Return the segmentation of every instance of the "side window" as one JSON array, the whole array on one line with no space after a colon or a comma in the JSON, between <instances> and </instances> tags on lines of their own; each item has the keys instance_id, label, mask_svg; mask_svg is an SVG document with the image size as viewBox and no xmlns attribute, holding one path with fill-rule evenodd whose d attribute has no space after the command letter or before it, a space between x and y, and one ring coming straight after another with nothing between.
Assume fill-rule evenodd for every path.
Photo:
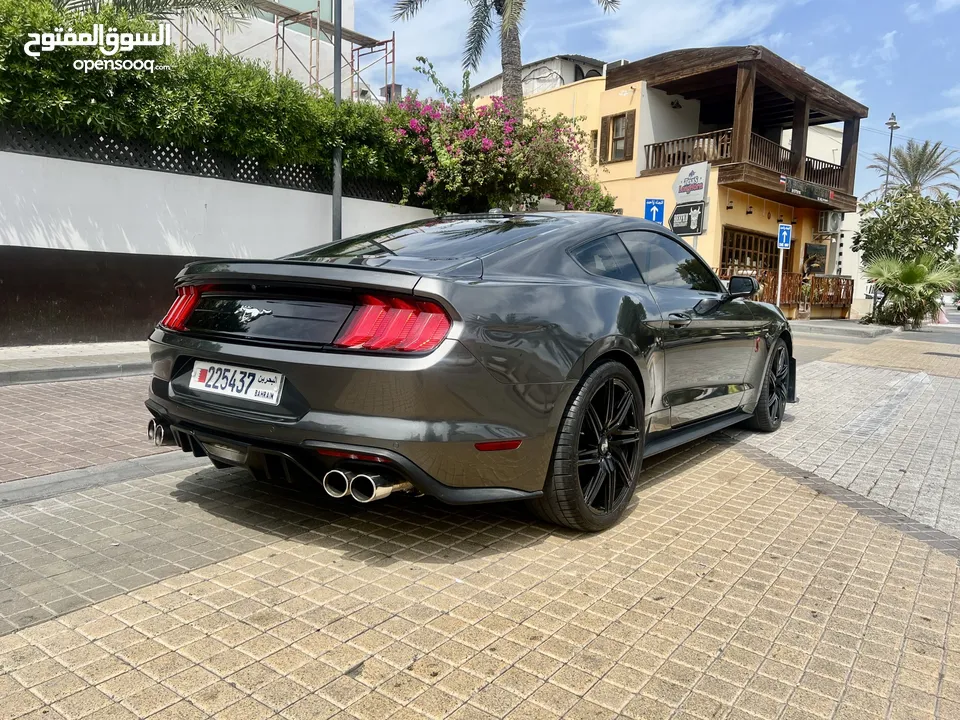
<instances>
[{"instance_id":1,"label":"side window","mask_svg":"<svg viewBox=\"0 0 960 720\"><path fill-rule=\"evenodd\" d=\"M706 265L679 243L658 233L643 231L630 231L619 234L640 271L644 281L651 285L691 289L698 291L719 292L723 291Z\"/></svg>"},{"instance_id":2,"label":"side window","mask_svg":"<svg viewBox=\"0 0 960 720\"><path fill-rule=\"evenodd\" d=\"M631 282L642 282L636 266L619 238L615 235L610 235L589 242L572 249L571 254L578 264L591 274Z\"/></svg>"}]
</instances>

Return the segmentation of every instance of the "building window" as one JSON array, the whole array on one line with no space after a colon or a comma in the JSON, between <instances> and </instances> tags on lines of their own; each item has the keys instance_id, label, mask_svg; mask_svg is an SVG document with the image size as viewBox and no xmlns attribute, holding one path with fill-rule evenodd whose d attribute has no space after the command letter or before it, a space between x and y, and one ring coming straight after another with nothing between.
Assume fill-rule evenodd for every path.
<instances>
[{"instance_id":1,"label":"building window","mask_svg":"<svg viewBox=\"0 0 960 720\"><path fill-rule=\"evenodd\" d=\"M735 228L724 227L722 237L721 260L721 270L725 272L729 269L734 275L738 272L747 272L759 270L776 270L778 266L779 254L776 237L743 231ZM785 267L790 267L789 258L792 250L786 252Z\"/></svg>"},{"instance_id":2,"label":"building window","mask_svg":"<svg viewBox=\"0 0 960 720\"><path fill-rule=\"evenodd\" d=\"M590 165L596 165L597 163L598 154L599 132L593 129L590 133L590 144L589 148L590 156Z\"/></svg>"},{"instance_id":3,"label":"building window","mask_svg":"<svg viewBox=\"0 0 960 720\"><path fill-rule=\"evenodd\" d=\"M600 141L600 162L604 163L625 161L633 159L634 149L635 121L635 110L628 112L604 117L601 122Z\"/></svg>"}]
</instances>

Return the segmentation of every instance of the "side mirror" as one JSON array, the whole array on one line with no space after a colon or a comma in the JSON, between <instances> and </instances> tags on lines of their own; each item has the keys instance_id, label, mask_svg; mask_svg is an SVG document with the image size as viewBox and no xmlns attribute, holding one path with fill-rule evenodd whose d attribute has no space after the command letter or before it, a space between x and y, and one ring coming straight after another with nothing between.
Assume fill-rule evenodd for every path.
<instances>
[{"instance_id":1,"label":"side mirror","mask_svg":"<svg viewBox=\"0 0 960 720\"><path fill-rule=\"evenodd\" d=\"M733 276L728 283L728 291L730 296L734 298L749 298L753 296L758 292L760 288L758 280L752 276Z\"/></svg>"}]
</instances>

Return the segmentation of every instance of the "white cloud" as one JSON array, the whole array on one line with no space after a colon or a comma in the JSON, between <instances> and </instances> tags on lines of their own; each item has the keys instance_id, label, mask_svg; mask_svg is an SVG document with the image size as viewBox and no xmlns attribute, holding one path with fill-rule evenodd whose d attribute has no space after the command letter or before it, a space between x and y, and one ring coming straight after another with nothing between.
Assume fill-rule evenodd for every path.
<instances>
[{"instance_id":1,"label":"white cloud","mask_svg":"<svg viewBox=\"0 0 960 720\"><path fill-rule=\"evenodd\" d=\"M960 105L945 107L919 116L911 123L911 127L942 123L947 124L952 124L960 126Z\"/></svg>"},{"instance_id":2,"label":"white cloud","mask_svg":"<svg viewBox=\"0 0 960 720\"><path fill-rule=\"evenodd\" d=\"M778 31L764 35L759 35L749 40L750 44L759 45L766 47L772 50L776 50L788 47L792 45L791 40L791 33L782 31Z\"/></svg>"},{"instance_id":3,"label":"white cloud","mask_svg":"<svg viewBox=\"0 0 960 720\"><path fill-rule=\"evenodd\" d=\"M960 8L960 0L935 0L930 6L920 2L910 2L904 8L905 13L912 22L923 22L932 20L935 16Z\"/></svg>"},{"instance_id":4,"label":"white cloud","mask_svg":"<svg viewBox=\"0 0 960 720\"><path fill-rule=\"evenodd\" d=\"M947 98L960 100L960 84L959 84L943 91L942 95Z\"/></svg>"},{"instance_id":5,"label":"white cloud","mask_svg":"<svg viewBox=\"0 0 960 720\"><path fill-rule=\"evenodd\" d=\"M838 59L834 56L822 55L812 64L806 68L807 72L829 84L841 92L853 98L858 99L862 98L863 79L846 77L837 70Z\"/></svg>"},{"instance_id":6,"label":"white cloud","mask_svg":"<svg viewBox=\"0 0 960 720\"><path fill-rule=\"evenodd\" d=\"M651 3L646 0L623 0L615 18L598 30L600 54L607 58L622 58L637 59L656 52L681 48L714 46L742 42L766 29L780 9L779 3L759 0L743 0L739 2L724 0L690 0L684 3L662 2Z\"/></svg>"}]
</instances>

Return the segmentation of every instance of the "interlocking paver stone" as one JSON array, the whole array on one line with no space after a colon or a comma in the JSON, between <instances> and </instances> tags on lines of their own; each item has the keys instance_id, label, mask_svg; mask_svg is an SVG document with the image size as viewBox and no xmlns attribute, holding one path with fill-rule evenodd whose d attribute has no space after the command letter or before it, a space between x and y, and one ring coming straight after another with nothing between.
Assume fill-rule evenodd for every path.
<instances>
[{"instance_id":1,"label":"interlocking paver stone","mask_svg":"<svg viewBox=\"0 0 960 720\"><path fill-rule=\"evenodd\" d=\"M759 434L740 431L730 433L746 444L757 447L809 473L828 480L927 525L960 538L960 379L875 367L818 361L798 367L799 404L790 406L784 423L775 434ZM892 341L882 341L863 347L876 348ZM909 347L927 344L909 341ZM960 359L954 361L960 377Z\"/></svg>"},{"instance_id":2,"label":"interlocking paver stone","mask_svg":"<svg viewBox=\"0 0 960 720\"><path fill-rule=\"evenodd\" d=\"M122 378L22 385L0 386L0 482L81 468L168 451L170 447L158 448L146 441L146 425L150 416L143 404L149 379L144 377Z\"/></svg>"},{"instance_id":3,"label":"interlocking paver stone","mask_svg":"<svg viewBox=\"0 0 960 720\"><path fill-rule=\"evenodd\" d=\"M260 485L240 471L183 471L121 483L4 510L0 516L0 560L13 574L0 573L0 581L27 600L65 585L58 578L99 580L111 596L99 602L80 594L86 606L0 638L1 707L14 718L47 709L49 716L132 717L302 718L509 717L747 718L932 716L960 700L959 625L956 621L958 561L919 539L792 478L793 466L751 446L718 439L661 458L648 468L629 514L619 526L601 535L576 534L532 522L518 507L444 508L429 500L400 497L363 508L346 503L319 505L292 491ZM105 577L106 570L148 560L173 568L131 592ZM167 553L192 549L204 563L194 570L176 564ZM106 548L121 548L119 565L110 563Z\"/></svg>"}]
</instances>

